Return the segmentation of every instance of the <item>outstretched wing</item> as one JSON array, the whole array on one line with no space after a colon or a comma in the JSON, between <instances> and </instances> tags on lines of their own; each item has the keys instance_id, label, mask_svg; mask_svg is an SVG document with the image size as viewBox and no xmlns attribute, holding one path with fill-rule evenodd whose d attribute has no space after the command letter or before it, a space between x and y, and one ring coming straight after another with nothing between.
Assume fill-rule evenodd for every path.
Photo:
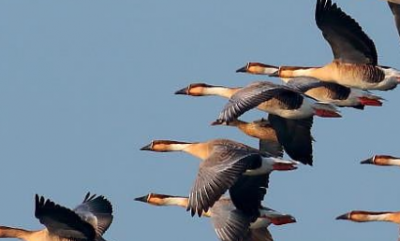
<instances>
[{"instance_id":1,"label":"outstretched wing","mask_svg":"<svg viewBox=\"0 0 400 241\"><path fill-rule=\"evenodd\" d=\"M276 98L283 102L284 102L289 105L297 104L302 102L295 98L298 94L296 91L284 86L277 85L267 82L260 82L243 88L231 97L228 102L220 113L219 117L217 122L229 122L237 118L244 113L251 109L256 107L262 103L267 101L273 98ZM287 103L285 102L293 102L297 103Z\"/></svg>"},{"instance_id":2,"label":"outstretched wing","mask_svg":"<svg viewBox=\"0 0 400 241\"><path fill-rule=\"evenodd\" d=\"M87 193L82 204L78 205L73 211L78 214L81 218L93 225L97 233L99 237L108 229L111 224L113 217L112 213L113 211L111 203L103 196L98 196Z\"/></svg>"},{"instance_id":3,"label":"outstretched wing","mask_svg":"<svg viewBox=\"0 0 400 241\"><path fill-rule=\"evenodd\" d=\"M271 234L268 229L269 228L264 227L262 228L254 229L250 229L250 231L244 241L273 241L273 239Z\"/></svg>"},{"instance_id":4,"label":"outstretched wing","mask_svg":"<svg viewBox=\"0 0 400 241\"><path fill-rule=\"evenodd\" d=\"M400 3L398 3L388 2L390 8L394 16L395 23L397 28L397 30L400 36Z\"/></svg>"},{"instance_id":5,"label":"outstretched wing","mask_svg":"<svg viewBox=\"0 0 400 241\"><path fill-rule=\"evenodd\" d=\"M37 194L35 197L35 217L38 218L41 223L46 226L46 227L50 233L61 237L73 240L90 241L94 241L96 235L95 230L92 225L81 219L75 212L71 210L61 206L49 200L45 200L44 197L39 197Z\"/></svg>"},{"instance_id":6,"label":"outstretched wing","mask_svg":"<svg viewBox=\"0 0 400 241\"><path fill-rule=\"evenodd\" d=\"M200 217L204 210L205 213L231 186L233 186L246 170L250 169L254 169L261 166L261 155L258 153L249 153L248 151L240 149L233 151L228 149L224 150L220 150L224 147L213 147L220 149L214 152L211 156L200 164L198 174L193 187L190 193L189 197L187 210L190 210L192 217L196 212Z\"/></svg>"},{"instance_id":7,"label":"outstretched wing","mask_svg":"<svg viewBox=\"0 0 400 241\"><path fill-rule=\"evenodd\" d=\"M236 208L250 215L258 217L259 215L259 208L261 207L261 203L265 195L266 195L269 181L269 174L264 174L266 175L248 176L242 175L238 180L229 190L230 195L232 202Z\"/></svg>"},{"instance_id":8,"label":"outstretched wing","mask_svg":"<svg viewBox=\"0 0 400 241\"><path fill-rule=\"evenodd\" d=\"M369 38L356 21L341 10L336 4L332 4L332 0L317 0L315 17L317 25L322 32L325 39L327 40L331 47L335 60L348 63L370 64L377 65L378 61L377 52L373 41Z\"/></svg>"},{"instance_id":9,"label":"outstretched wing","mask_svg":"<svg viewBox=\"0 0 400 241\"><path fill-rule=\"evenodd\" d=\"M235 209L229 200L222 199L215 203L211 210L212 210L211 220L215 231L218 237L221 241L241 241L247 236L248 236L251 219L251 217L239 210Z\"/></svg>"},{"instance_id":10,"label":"outstretched wing","mask_svg":"<svg viewBox=\"0 0 400 241\"><path fill-rule=\"evenodd\" d=\"M269 114L268 119L275 130L277 134L279 142L282 144L287 154L293 159L301 162L304 164L312 165L313 161L313 156L312 143L313 139L311 135L311 129L313 121L313 117L302 119L297 120L287 119L274 115Z\"/></svg>"}]
</instances>

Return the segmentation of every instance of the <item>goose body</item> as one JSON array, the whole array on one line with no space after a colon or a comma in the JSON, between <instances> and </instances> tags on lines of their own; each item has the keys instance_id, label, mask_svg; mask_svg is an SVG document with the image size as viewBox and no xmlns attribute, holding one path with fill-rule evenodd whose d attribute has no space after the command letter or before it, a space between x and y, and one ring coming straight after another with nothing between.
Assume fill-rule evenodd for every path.
<instances>
[{"instance_id":1,"label":"goose body","mask_svg":"<svg viewBox=\"0 0 400 241\"><path fill-rule=\"evenodd\" d=\"M215 95L228 98L231 105L226 105L226 109L228 120L223 120L228 122L240 115L234 113L237 113L241 114L252 108L256 108L262 111L289 119L301 119L316 115L323 117L340 117L335 108L331 105L319 103L314 99L304 95L297 91L288 87L271 83L267 81L261 82L254 82L245 87L237 87L233 88L218 86L214 86L201 83L193 84L183 89L177 91L176 94L182 94L196 96L200 96Z\"/></svg>"},{"instance_id":2,"label":"goose body","mask_svg":"<svg viewBox=\"0 0 400 241\"><path fill-rule=\"evenodd\" d=\"M307 96L292 88L286 86L274 84L270 82L265 81L263 82L254 82L245 87L242 88L234 94L231 97L220 114L216 122L217 123L229 122L237 118L250 109L257 108L268 113L288 119L303 119L311 117L315 115L322 117L341 117L336 108L330 104L320 103L311 97Z\"/></svg>"},{"instance_id":3,"label":"goose body","mask_svg":"<svg viewBox=\"0 0 400 241\"><path fill-rule=\"evenodd\" d=\"M341 107L352 107L358 109L364 109L364 106L382 106L382 101L381 103L382 98L365 91L353 88L345 87L345 86L334 83L323 82L313 78L305 78L300 77L292 79L286 80L286 84L291 87L298 90L303 93L316 99L321 102L328 103Z\"/></svg>"},{"instance_id":4,"label":"goose body","mask_svg":"<svg viewBox=\"0 0 400 241\"><path fill-rule=\"evenodd\" d=\"M35 215L46 228L41 230L33 231L3 226L0 226L0 238L16 238L27 241L104 241L102 235L110 226L113 218L112 213L112 207L109 201L102 196L91 195L88 193L85 197L84 201L73 210L63 207L50 201L36 195L35 202Z\"/></svg>"},{"instance_id":5,"label":"goose body","mask_svg":"<svg viewBox=\"0 0 400 241\"><path fill-rule=\"evenodd\" d=\"M289 86L308 96L312 97L321 102L333 104L340 107L353 107L359 109L363 109L365 105L372 106L382 106L382 98L365 91L354 88L350 88L336 83L324 82L314 78L308 77L297 77L295 78L283 78L282 80ZM268 75L279 71L279 67L255 62L249 62L246 66L237 70L237 72L242 72L261 75Z\"/></svg>"},{"instance_id":6,"label":"goose body","mask_svg":"<svg viewBox=\"0 0 400 241\"><path fill-rule=\"evenodd\" d=\"M279 225L296 222L295 218L290 215L280 213L274 210L260 206L258 209L258 213L255 217L237 209L230 199L221 197L207 213L203 213L203 216L211 218L214 229L218 237L222 241L271 241L273 240L271 235L267 228L271 224ZM183 197L160 194L151 193L145 196L137 198L135 200L158 206L178 206L186 208L189 202L188 197Z\"/></svg>"},{"instance_id":7,"label":"goose body","mask_svg":"<svg viewBox=\"0 0 400 241\"><path fill-rule=\"evenodd\" d=\"M283 171L296 169L296 162L283 160L279 158L240 143L231 140L223 139L214 139L209 141L192 143L166 140L156 140L140 149L143 150L160 152L181 151L186 152L203 160L200 164L198 174L189 196L189 202L187 210L190 210L192 215L196 213L200 216L205 212L229 189L233 202L236 202L235 195L231 195L239 190L249 179L256 180L256 182L252 181L251 184L257 190L266 188L268 183L268 174L274 170L281 170ZM259 201L256 197L255 202Z\"/></svg>"}]
</instances>

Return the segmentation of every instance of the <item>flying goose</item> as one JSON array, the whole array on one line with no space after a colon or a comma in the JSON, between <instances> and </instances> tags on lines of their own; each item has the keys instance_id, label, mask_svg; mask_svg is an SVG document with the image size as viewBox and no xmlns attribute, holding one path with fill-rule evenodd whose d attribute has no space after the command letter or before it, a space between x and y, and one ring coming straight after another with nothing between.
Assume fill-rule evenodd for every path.
<instances>
[{"instance_id":1,"label":"flying goose","mask_svg":"<svg viewBox=\"0 0 400 241\"><path fill-rule=\"evenodd\" d=\"M176 91L175 94L180 94L196 96L216 95L229 98L229 102L226 106L221 115L224 115L214 124L219 124L231 121L250 109L254 108L289 119L301 119L310 117L316 115L323 117L340 117L336 108L329 104L319 103L312 98L308 97L293 89L282 85L278 85L267 81L258 81L241 88L237 87L231 88L220 86L212 86L207 84L199 83L193 84L183 89Z\"/></svg>"},{"instance_id":2,"label":"flying goose","mask_svg":"<svg viewBox=\"0 0 400 241\"><path fill-rule=\"evenodd\" d=\"M390 90L395 88L400 80L400 72L394 68L378 65L378 55L373 41L369 38L356 21L345 13L330 0L317 0L315 16L316 23L318 27L322 32L323 36L330 46L334 56L334 60L330 63L321 67L310 67L282 66L276 71L269 75L283 78L304 77L313 77L322 81L340 84L349 87L367 90ZM272 72L272 68L264 71Z\"/></svg>"},{"instance_id":3,"label":"flying goose","mask_svg":"<svg viewBox=\"0 0 400 241\"><path fill-rule=\"evenodd\" d=\"M274 170L280 170L282 171L293 170L297 168L297 163L292 161L286 161L238 142L225 139L214 139L204 142L195 142L193 143L167 140L154 140L149 144L141 148L141 150L160 152L182 151L188 153L203 160L200 164L198 174L189 196L188 211L190 210L192 217L196 213L200 216L205 212L229 189L232 200L238 208L245 209L257 207L257 205L241 204L242 199L236 197L241 196L241 190L243 185L247 186L246 190L251 187L255 189L253 198L249 200L256 203L260 202L265 194L265 190L268 184L268 174Z\"/></svg>"},{"instance_id":4,"label":"flying goose","mask_svg":"<svg viewBox=\"0 0 400 241\"><path fill-rule=\"evenodd\" d=\"M322 117L341 117L336 108L330 104L320 103L314 99L308 96L303 94L296 90L287 86L279 85L264 81L262 82L254 82L245 87L242 88L232 95L229 101L221 112L216 122L217 123L229 122L237 118L247 111L257 107L259 109L274 115L277 115L287 119L302 119L311 117L315 115Z\"/></svg>"},{"instance_id":5,"label":"flying goose","mask_svg":"<svg viewBox=\"0 0 400 241\"><path fill-rule=\"evenodd\" d=\"M267 229L270 224L281 225L296 222L295 218L290 215L284 214L281 213L269 208L260 206L258 217L253 217L237 209L229 198L221 197L207 212L202 215L211 218L212 224L217 235L221 241L273 241L272 237L268 229ZM135 200L157 206L178 206L186 208L188 204L188 197L183 197L152 193L141 197L135 198Z\"/></svg>"},{"instance_id":6,"label":"flying goose","mask_svg":"<svg viewBox=\"0 0 400 241\"><path fill-rule=\"evenodd\" d=\"M113 219L112 210L112 206L110 202L102 196L91 195L89 192L85 197L82 203L72 210L68 209L38 195L35 196L35 216L46 228L36 231L30 231L22 229L2 226L0 226L0 238L16 238L28 241L105 241L102 237L103 233L109 228Z\"/></svg>"},{"instance_id":7,"label":"flying goose","mask_svg":"<svg viewBox=\"0 0 400 241\"><path fill-rule=\"evenodd\" d=\"M384 100L380 97L372 94L366 91L348 87L334 83L320 81L317 79L310 77L298 77L292 78L282 79L287 85L311 97L312 97L321 102L333 104L340 107L352 107L358 109L364 109L364 106L381 106L382 104L381 100ZM236 71L239 72L244 72L254 74L270 74L275 71L279 71L279 68L274 66L268 65L262 63L250 62L244 67Z\"/></svg>"}]
</instances>

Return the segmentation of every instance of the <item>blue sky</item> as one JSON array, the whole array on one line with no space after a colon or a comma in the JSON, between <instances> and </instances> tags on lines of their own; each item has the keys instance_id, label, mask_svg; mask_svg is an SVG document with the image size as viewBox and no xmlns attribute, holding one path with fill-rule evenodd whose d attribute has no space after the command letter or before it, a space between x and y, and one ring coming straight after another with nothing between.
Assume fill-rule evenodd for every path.
<instances>
[{"instance_id":1,"label":"blue sky","mask_svg":"<svg viewBox=\"0 0 400 241\"><path fill-rule=\"evenodd\" d=\"M234 139L256 147L257 142L228 127L211 127L209 123L214 121L226 100L215 97L194 98L172 95L175 91L193 82L235 86L242 86L254 81L269 78L234 73L249 60L278 65L322 65L332 60L331 50L314 23L314 0L247 1L234 3L225 1L135 1L0 1L0 178L3 188L0 225L38 229L43 227L34 217L34 194L38 193L68 207L77 205L88 191L106 196L114 204L115 220L105 236L106 240L217 240L208 219L193 218L180 208L159 208L132 201L135 197L155 192L177 195L187 195L195 177L199 160L184 153L151 153L138 150L154 139L171 139L187 141L201 141L220 137ZM383 223L358 224L333 220L336 216L352 209L381 210L399 210L400 192L397 187L400 177L399 168L383 168L359 165L359 161L376 153L398 155L399 117L399 90L377 93L388 100L383 107L363 110L342 109L343 119L316 119L313 127L315 167L302 166L294 172L272 174L269 191L264 204L274 209L294 215L299 223L270 229L276 240L395 240L398 232L396 225ZM389 9L384 1L341 1L337 3L357 21L375 42L381 64L400 68L400 51L399 38ZM263 117L263 113L253 111L242 117L247 120Z\"/></svg>"}]
</instances>

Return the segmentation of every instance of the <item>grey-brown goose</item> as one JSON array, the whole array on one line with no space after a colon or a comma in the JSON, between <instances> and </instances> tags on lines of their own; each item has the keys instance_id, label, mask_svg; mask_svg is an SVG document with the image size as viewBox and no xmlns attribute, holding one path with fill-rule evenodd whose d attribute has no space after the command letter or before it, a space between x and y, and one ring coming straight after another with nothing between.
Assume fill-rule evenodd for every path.
<instances>
[{"instance_id":1,"label":"grey-brown goose","mask_svg":"<svg viewBox=\"0 0 400 241\"><path fill-rule=\"evenodd\" d=\"M364 109L364 106L381 106L382 104L381 100L383 100L381 97L374 95L367 91L363 91L355 88L350 88L336 83L326 82L310 77L298 77L294 78L285 78L281 79L290 87L297 89L301 92L322 102L333 104L340 107L353 107L357 109ZM237 70L237 72L242 72L260 75L269 75L279 70L279 67L255 62L249 62L247 65Z\"/></svg>"},{"instance_id":2,"label":"grey-brown goose","mask_svg":"<svg viewBox=\"0 0 400 241\"><path fill-rule=\"evenodd\" d=\"M278 76L282 78L305 77L313 77L323 81L337 83L349 87L371 90L390 90L395 88L399 82L400 78L400 72L394 68L378 65L378 56L375 46L373 42L362 29L356 21L345 13L330 0L317 0L315 15L316 24L322 32L323 36L330 46L332 50L334 58L332 62L321 67L310 67L282 66L274 73L270 76Z\"/></svg>"},{"instance_id":3,"label":"grey-brown goose","mask_svg":"<svg viewBox=\"0 0 400 241\"><path fill-rule=\"evenodd\" d=\"M79 205L73 210L61 206L43 197L35 196L35 216L47 228L36 231L30 231L22 229L2 226L0 226L0 238L16 238L28 241L105 241L102 237L103 233L108 229L111 224L113 218L112 211L112 207L110 202L102 196L91 195L88 193L85 197L83 203Z\"/></svg>"},{"instance_id":4,"label":"grey-brown goose","mask_svg":"<svg viewBox=\"0 0 400 241\"><path fill-rule=\"evenodd\" d=\"M249 199L258 203L265 193L265 188L267 187L268 179L265 175L275 170L291 170L296 169L296 162L289 161L285 161L278 157L274 157L269 154L235 141L224 139L215 139L203 142L195 142L193 143L167 140L156 140L140 149L159 152L183 151L203 160L200 164L197 176L189 196L189 203L187 209L191 211L192 216L196 213L200 216L203 212L207 212L222 195L229 189L232 200L236 206L243 210L247 208L253 208L254 205L240 204L241 198L235 198L242 195L235 195L235 188L240 189L250 179L250 186L246 184L247 188L254 186L256 198ZM252 178L247 178L246 176L255 176Z\"/></svg>"},{"instance_id":5,"label":"grey-brown goose","mask_svg":"<svg viewBox=\"0 0 400 241\"><path fill-rule=\"evenodd\" d=\"M266 207L259 207L259 215L256 219L237 209L229 198L221 197L209 211L202 215L206 217L210 217L215 231L220 240L225 241L233 240L256 241L272 241L273 239L268 229L269 224L281 225L296 222L295 218L293 216L281 213ZM186 208L188 203L188 197L174 196L162 194L151 193L141 197L135 198L135 200L151 204L157 206L178 206Z\"/></svg>"},{"instance_id":6,"label":"grey-brown goose","mask_svg":"<svg viewBox=\"0 0 400 241\"><path fill-rule=\"evenodd\" d=\"M261 82L254 82L245 87L242 88L233 95L231 97L221 112L216 122L217 123L229 122L237 118L247 111L257 107L257 108L274 115L280 116L287 119L302 119L312 117L315 115L322 117L341 117L336 108L330 104L320 103L314 99L305 95L294 89L286 86L280 85L265 81Z\"/></svg>"},{"instance_id":7,"label":"grey-brown goose","mask_svg":"<svg viewBox=\"0 0 400 241\"><path fill-rule=\"evenodd\" d=\"M313 161L312 146L313 139L310 132L312 124L312 118L309 118L301 120L292 120L269 114L268 120L262 119L251 122L247 122L240 120L233 120L227 125L236 127L244 133L252 137L259 139L259 149L270 153L277 156L283 156L283 148L288 155L294 160L298 161L304 164L312 165Z\"/></svg>"}]
</instances>

